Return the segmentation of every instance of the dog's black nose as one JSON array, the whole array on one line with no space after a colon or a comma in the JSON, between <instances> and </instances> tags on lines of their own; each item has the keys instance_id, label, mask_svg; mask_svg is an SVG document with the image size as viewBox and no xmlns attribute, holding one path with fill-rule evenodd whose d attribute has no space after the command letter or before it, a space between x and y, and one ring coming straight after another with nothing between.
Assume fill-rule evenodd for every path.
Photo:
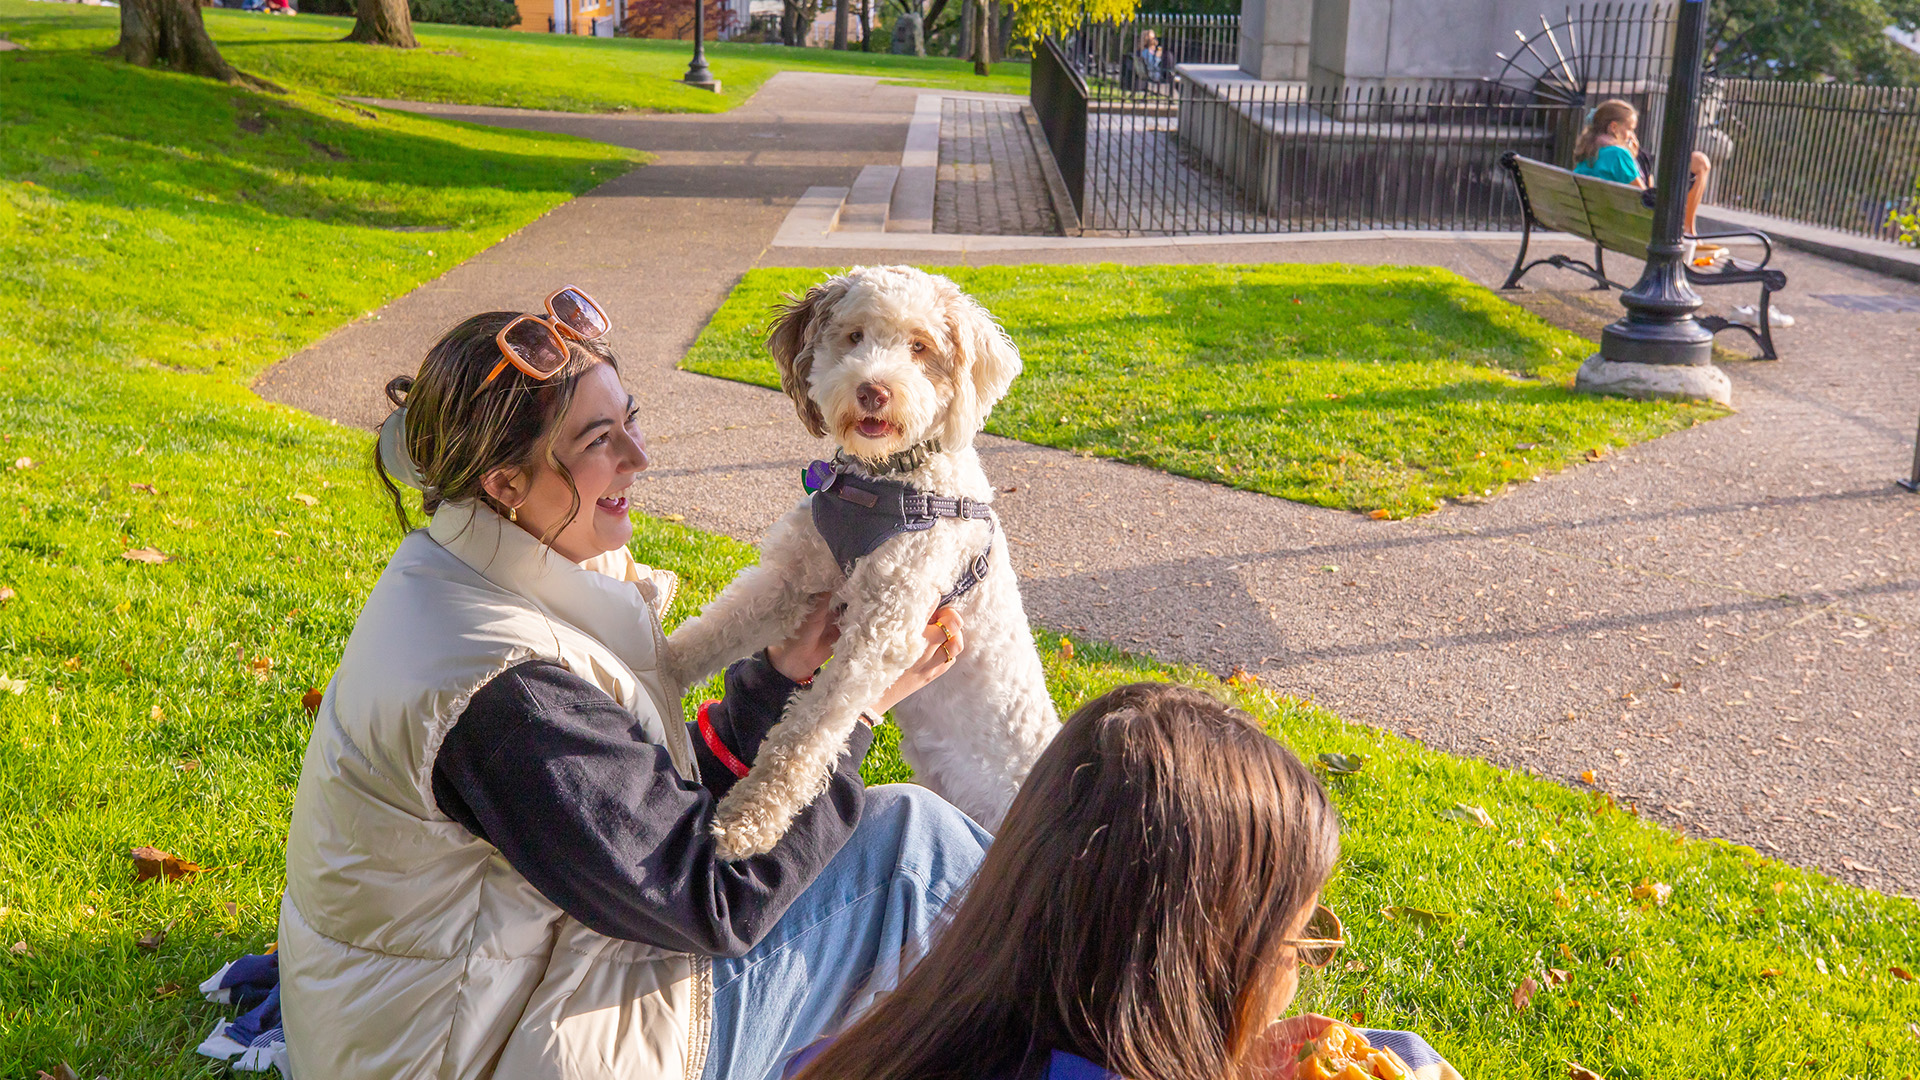
<instances>
[{"instance_id":1,"label":"dog's black nose","mask_svg":"<svg viewBox=\"0 0 1920 1080\"><path fill-rule=\"evenodd\" d=\"M873 383L863 383L858 388L856 394L858 403L862 409L871 412L883 407L890 401L891 393L884 385Z\"/></svg>"}]
</instances>

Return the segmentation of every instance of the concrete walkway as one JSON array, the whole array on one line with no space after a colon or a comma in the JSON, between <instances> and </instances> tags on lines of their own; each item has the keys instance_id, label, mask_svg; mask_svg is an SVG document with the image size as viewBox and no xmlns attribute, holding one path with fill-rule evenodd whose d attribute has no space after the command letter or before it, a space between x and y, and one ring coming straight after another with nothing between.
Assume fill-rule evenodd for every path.
<instances>
[{"instance_id":1,"label":"concrete walkway","mask_svg":"<svg viewBox=\"0 0 1920 1080\"><path fill-rule=\"evenodd\" d=\"M1780 335L1785 362L1731 365L1740 414L1523 486L1483 504L1453 506L1409 522L1380 522L1000 439L982 440L988 472L1013 491L998 502L1035 621L1223 672L1242 663L1275 687L1427 742L1573 783L1584 769L1658 818L1696 833L1722 836L1887 892L1920 893L1920 626L1920 501L1889 483L1908 463L1920 387L1915 345L1920 313L1852 310L1813 295L1920 297L1920 286L1792 253L1780 257L1794 284L1781 302L1802 324ZM1513 255L1511 240L1356 240L1115 247L915 253L767 246L808 186L849 186L863 165L897 164L918 91L847 77L781 74L740 110L714 117L580 116L433 106L420 111L583 135L650 150L659 160L568 204L484 254L274 368L257 383L264 396L370 428L387 411L378 389L460 316L494 307L524 308L564 281L586 287L613 313L626 379L645 404L657 464L638 496L643 508L752 541L797 495L796 470L819 453L778 394L673 369L741 272L752 266L895 261L922 263L1312 261L1437 264L1497 284ZM1601 318L1579 279L1543 271L1525 302L1567 322Z\"/></svg>"}]
</instances>

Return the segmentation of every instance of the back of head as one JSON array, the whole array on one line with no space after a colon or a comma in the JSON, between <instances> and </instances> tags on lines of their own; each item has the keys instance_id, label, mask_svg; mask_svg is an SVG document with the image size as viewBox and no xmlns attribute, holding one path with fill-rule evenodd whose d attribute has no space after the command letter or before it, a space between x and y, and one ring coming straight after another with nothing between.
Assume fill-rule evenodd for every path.
<instances>
[{"instance_id":1,"label":"back of head","mask_svg":"<svg viewBox=\"0 0 1920 1080\"><path fill-rule=\"evenodd\" d=\"M1592 160L1598 152L1600 136L1607 134L1611 125L1617 122L1624 123L1635 121L1638 115L1637 109L1630 103L1621 99L1604 100L1592 110L1583 129L1577 137L1574 149L1574 161L1578 163Z\"/></svg>"},{"instance_id":2,"label":"back of head","mask_svg":"<svg viewBox=\"0 0 1920 1080\"><path fill-rule=\"evenodd\" d=\"M1133 1080L1233 1080L1246 1074L1254 1040L1284 1005L1275 995L1290 952L1280 942L1324 884L1338 855L1338 818L1321 787L1299 760L1239 711L1191 688L1144 682L1121 687L1085 705L1070 719L1030 773L970 890L929 954L896 990L807 1067L802 1080L984 1080L1007 1075L1059 1048Z\"/></svg>"}]
</instances>

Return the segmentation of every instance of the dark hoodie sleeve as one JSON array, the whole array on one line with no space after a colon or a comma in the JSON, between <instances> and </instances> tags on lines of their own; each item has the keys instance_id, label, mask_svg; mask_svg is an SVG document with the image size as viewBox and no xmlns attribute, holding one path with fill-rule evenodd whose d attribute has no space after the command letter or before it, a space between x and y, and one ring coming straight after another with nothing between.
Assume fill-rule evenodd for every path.
<instances>
[{"instance_id":1,"label":"dark hoodie sleeve","mask_svg":"<svg viewBox=\"0 0 1920 1080\"><path fill-rule=\"evenodd\" d=\"M548 900L599 933L677 951L723 956L741 956L757 943L853 833L864 804L864 787L857 768L873 738L867 726L858 724L825 792L800 812L773 852L730 863L718 857L710 826L718 794L677 774L664 748L647 740L637 719L601 690L552 662L535 660L511 667L477 692L444 741L434 764L433 789L440 810L492 845ZM764 738L763 714L769 698L755 696L755 705L740 710ZM695 731L704 772L718 768ZM777 721L791 683L770 715Z\"/></svg>"}]
</instances>

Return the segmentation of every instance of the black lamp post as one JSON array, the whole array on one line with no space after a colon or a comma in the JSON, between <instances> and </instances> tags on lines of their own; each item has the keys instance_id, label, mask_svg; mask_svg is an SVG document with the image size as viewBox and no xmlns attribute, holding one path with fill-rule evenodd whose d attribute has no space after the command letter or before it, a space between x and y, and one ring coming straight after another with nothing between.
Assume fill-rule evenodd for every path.
<instances>
[{"instance_id":1,"label":"black lamp post","mask_svg":"<svg viewBox=\"0 0 1920 1080\"><path fill-rule=\"evenodd\" d=\"M720 92L720 84L708 67L704 53L705 22L704 11L706 0L693 0L695 10L694 33L694 52L683 80L688 85L715 92Z\"/></svg>"},{"instance_id":2,"label":"black lamp post","mask_svg":"<svg viewBox=\"0 0 1920 1080\"><path fill-rule=\"evenodd\" d=\"M1707 0L1682 0L1677 5L1678 24L1664 110L1651 239L1641 279L1620 297L1627 314L1603 330L1599 354L1582 369L1576 384L1585 389L1638 396L1672 396L1729 400L1730 384L1712 362L1712 333L1693 317L1702 303L1686 277L1688 247L1682 236L1702 72L1702 46L1707 15Z\"/></svg>"}]
</instances>

